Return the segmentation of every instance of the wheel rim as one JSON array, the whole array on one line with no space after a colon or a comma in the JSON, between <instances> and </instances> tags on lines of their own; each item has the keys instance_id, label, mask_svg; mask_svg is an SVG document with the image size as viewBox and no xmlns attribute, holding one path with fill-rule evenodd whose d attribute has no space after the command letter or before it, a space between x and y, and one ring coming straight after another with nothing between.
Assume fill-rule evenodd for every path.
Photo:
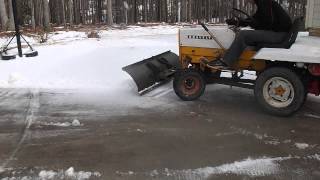
<instances>
[{"instance_id":1,"label":"wheel rim","mask_svg":"<svg viewBox=\"0 0 320 180\"><path fill-rule=\"evenodd\" d=\"M183 83L181 85L181 89L184 95L189 96L196 94L200 89L200 84L201 84L199 79L195 77L185 77L187 78L183 79Z\"/></svg>"},{"instance_id":2,"label":"wheel rim","mask_svg":"<svg viewBox=\"0 0 320 180\"><path fill-rule=\"evenodd\" d=\"M275 77L270 79L264 84L263 91L263 95L266 102L271 106L277 108L283 108L287 107L293 102L295 95L294 89L292 83L285 79L281 77Z\"/></svg>"}]
</instances>

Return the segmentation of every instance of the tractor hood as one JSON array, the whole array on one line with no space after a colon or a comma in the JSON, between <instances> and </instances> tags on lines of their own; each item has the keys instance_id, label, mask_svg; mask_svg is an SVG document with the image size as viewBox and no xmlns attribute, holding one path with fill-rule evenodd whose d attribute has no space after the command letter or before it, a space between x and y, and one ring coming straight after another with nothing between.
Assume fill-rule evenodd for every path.
<instances>
[{"instance_id":1,"label":"tractor hood","mask_svg":"<svg viewBox=\"0 0 320 180\"><path fill-rule=\"evenodd\" d=\"M179 37L180 43L179 41L179 46L189 47L208 48L220 48L219 46L201 26L196 26L198 27L189 27L180 29L179 33ZM226 26L213 26L208 29L213 33L226 49L228 49L234 40L235 36L235 33Z\"/></svg>"}]
</instances>

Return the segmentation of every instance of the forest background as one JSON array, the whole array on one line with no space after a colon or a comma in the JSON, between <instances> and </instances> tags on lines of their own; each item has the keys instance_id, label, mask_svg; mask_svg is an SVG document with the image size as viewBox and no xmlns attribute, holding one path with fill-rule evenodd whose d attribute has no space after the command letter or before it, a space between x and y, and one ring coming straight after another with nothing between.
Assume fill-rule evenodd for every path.
<instances>
[{"instance_id":1,"label":"forest background","mask_svg":"<svg viewBox=\"0 0 320 180\"><path fill-rule=\"evenodd\" d=\"M253 13L256 7L247 0L16 0L18 5L18 16L19 24L26 28L37 30L42 30L49 31L53 27L61 26L68 27L91 25L95 26L104 25L114 25L112 24L127 25L157 23L179 24L184 23L195 23L199 21L204 21L208 23L224 23L226 19L231 16L230 12L233 7L243 10L249 13ZM1 31L6 31L14 29L13 13L11 4L13 0L0 0L0 23ZM299 16L304 16L306 9L307 0L278 0L282 5L290 14L292 18Z\"/></svg>"}]
</instances>

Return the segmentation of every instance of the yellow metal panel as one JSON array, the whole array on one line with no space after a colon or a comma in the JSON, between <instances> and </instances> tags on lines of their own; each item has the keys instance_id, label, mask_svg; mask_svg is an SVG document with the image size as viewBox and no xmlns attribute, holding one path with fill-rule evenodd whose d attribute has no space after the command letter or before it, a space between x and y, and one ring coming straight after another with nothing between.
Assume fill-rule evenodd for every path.
<instances>
[{"instance_id":1,"label":"yellow metal panel","mask_svg":"<svg viewBox=\"0 0 320 180\"><path fill-rule=\"evenodd\" d=\"M249 67L250 67L251 63L252 65L252 60L253 56L257 53L256 52L249 50L245 51L244 51L237 62L234 66L234 68L239 69L245 69Z\"/></svg>"},{"instance_id":2,"label":"yellow metal panel","mask_svg":"<svg viewBox=\"0 0 320 180\"><path fill-rule=\"evenodd\" d=\"M252 58L256 55L256 51L251 50L247 50L243 52L239 60L235 65L234 67L235 69L248 70L263 71L261 70L265 69L266 65L265 61L261 60L256 60Z\"/></svg>"},{"instance_id":3,"label":"yellow metal panel","mask_svg":"<svg viewBox=\"0 0 320 180\"><path fill-rule=\"evenodd\" d=\"M210 48L187 47L186 47L181 46L179 47L180 59L181 63L183 67L186 67L188 63L196 64L200 64L200 62L201 58L205 58L209 60L210 61L215 60L220 57L223 56L224 51L222 49ZM262 71L265 67L266 66L265 61L261 60L254 60L252 59L256 53L255 51L251 50L247 50L245 51L244 51L239 60L234 66L233 68L236 70L251 70Z\"/></svg>"},{"instance_id":4,"label":"yellow metal panel","mask_svg":"<svg viewBox=\"0 0 320 180\"><path fill-rule=\"evenodd\" d=\"M191 62L194 63L200 63L200 58L204 57L210 60L213 60L220 56L223 51L221 49L207 48L188 47L180 47L180 54L181 60L183 60L187 57L191 58Z\"/></svg>"}]
</instances>

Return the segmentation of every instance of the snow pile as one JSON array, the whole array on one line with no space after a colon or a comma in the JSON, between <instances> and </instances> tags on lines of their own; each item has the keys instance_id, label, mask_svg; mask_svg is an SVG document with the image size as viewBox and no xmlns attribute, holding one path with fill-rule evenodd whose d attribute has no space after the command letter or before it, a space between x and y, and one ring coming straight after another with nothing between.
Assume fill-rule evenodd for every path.
<instances>
[{"instance_id":1,"label":"snow pile","mask_svg":"<svg viewBox=\"0 0 320 180\"><path fill-rule=\"evenodd\" d=\"M248 158L246 160L229 164L222 165L217 167L209 167L192 170L185 170L184 173L187 174L194 174L199 175L202 177L207 178L211 176L211 175L220 174L230 174L243 175L247 175L253 177L264 176L276 174L279 172L279 166L276 161L280 161L286 159L284 158L270 158L254 159Z\"/></svg>"},{"instance_id":2,"label":"snow pile","mask_svg":"<svg viewBox=\"0 0 320 180\"><path fill-rule=\"evenodd\" d=\"M80 179L89 179L93 174L90 172L78 171L80 172L75 172L73 167L70 167L69 169L65 171L65 176L69 178ZM98 172L94 173L94 176L99 176L97 177L101 176L100 173L96 173Z\"/></svg>"},{"instance_id":3,"label":"snow pile","mask_svg":"<svg viewBox=\"0 0 320 180\"><path fill-rule=\"evenodd\" d=\"M303 143L295 143L295 146L299 149L303 150L309 148L309 144Z\"/></svg>"},{"instance_id":4,"label":"snow pile","mask_svg":"<svg viewBox=\"0 0 320 180\"><path fill-rule=\"evenodd\" d=\"M69 127L71 126L76 127L83 126L83 124L81 124L79 120L76 119L74 120L70 123L71 122L65 122L61 123L57 122L58 123L53 122L47 123L42 123L42 125L49 126L65 127Z\"/></svg>"},{"instance_id":5,"label":"snow pile","mask_svg":"<svg viewBox=\"0 0 320 180\"><path fill-rule=\"evenodd\" d=\"M320 161L320 155L316 154L314 155L308 156L309 159L312 159ZM1 171L0 170L0 172L1 172Z\"/></svg>"},{"instance_id":6,"label":"snow pile","mask_svg":"<svg viewBox=\"0 0 320 180\"><path fill-rule=\"evenodd\" d=\"M51 123L46 123L42 125L50 126L65 127L70 127L71 125L71 123L67 122L61 123L57 123L49 122Z\"/></svg>"},{"instance_id":7,"label":"snow pile","mask_svg":"<svg viewBox=\"0 0 320 180\"><path fill-rule=\"evenodd\" d=\"M79 126L83 126L80 122L80 121L76 119L74 120L73 120L72 124L71 122L72 126L76 126L74 127Z\"/></svg>"},{"instance_id":8,"label":"snow pile","mask_svg":"<svg viewBox=\"0 0 320 180\"><path fill-rule=\"evenodd\" d=\"M56 172L52 171L53 170L47 171L44 170L39 173L39 178L42 179L52 179L58 174Z\"/></svg>"},{"instance_id":9,"label":"snow pile","mask_svg":"<svg viewBox=\"0 0 320 180\"><path fill-rule=\"evenodd\" d=\"M179 170L170 170L166 168L162 171L154 170L148 174L152 177L162 177L164 176L179 177L179 179L206 179L211 177L209 176L219 175L232 174L237 175L241 175L253 177L260 177L279 174L281 170L278 162L286 160L291 159L290 157L279 157L277 158L267 158L255 159L249 158L242 161L237 161L233 163L223 165L214 167L206 167L197 169ZM124 175L130 175L130 173L118 173ZM134 174L136 173L131 173Z\"/></svg>"},{"instance_id":10,"label":"snow pile","mask_svg":"<svg viewBox=\"0 0 320 180\"><path fill-rule=\"evenodd\" d=\"M63 170L58 171L48 170L41 170L37 176L29 176L17 177L13 177L10 178L8 177L0 179L2 180L20 179L25 180L52 180L59 179L78 180L86 180L92 178L97 178L101 177L101 173L97 172L92 172L80 171L76 172L73 167L71 167L65 171Z\"/></svg>"},{"instance_id":11,"label":"snow pile","mask_svg":"<svg viewBox=\"0 0 320 180\"><path fill-rule=\"evenodd\" d=\"M72 41L79 40L83 40L87 38L87 36L85 32L71 31L65 32L67 31L56 31L58 32L49 33L48 36L48 41L46 43L50 44L55 43L67 42Z\"/></svg>"}]
</instances>

